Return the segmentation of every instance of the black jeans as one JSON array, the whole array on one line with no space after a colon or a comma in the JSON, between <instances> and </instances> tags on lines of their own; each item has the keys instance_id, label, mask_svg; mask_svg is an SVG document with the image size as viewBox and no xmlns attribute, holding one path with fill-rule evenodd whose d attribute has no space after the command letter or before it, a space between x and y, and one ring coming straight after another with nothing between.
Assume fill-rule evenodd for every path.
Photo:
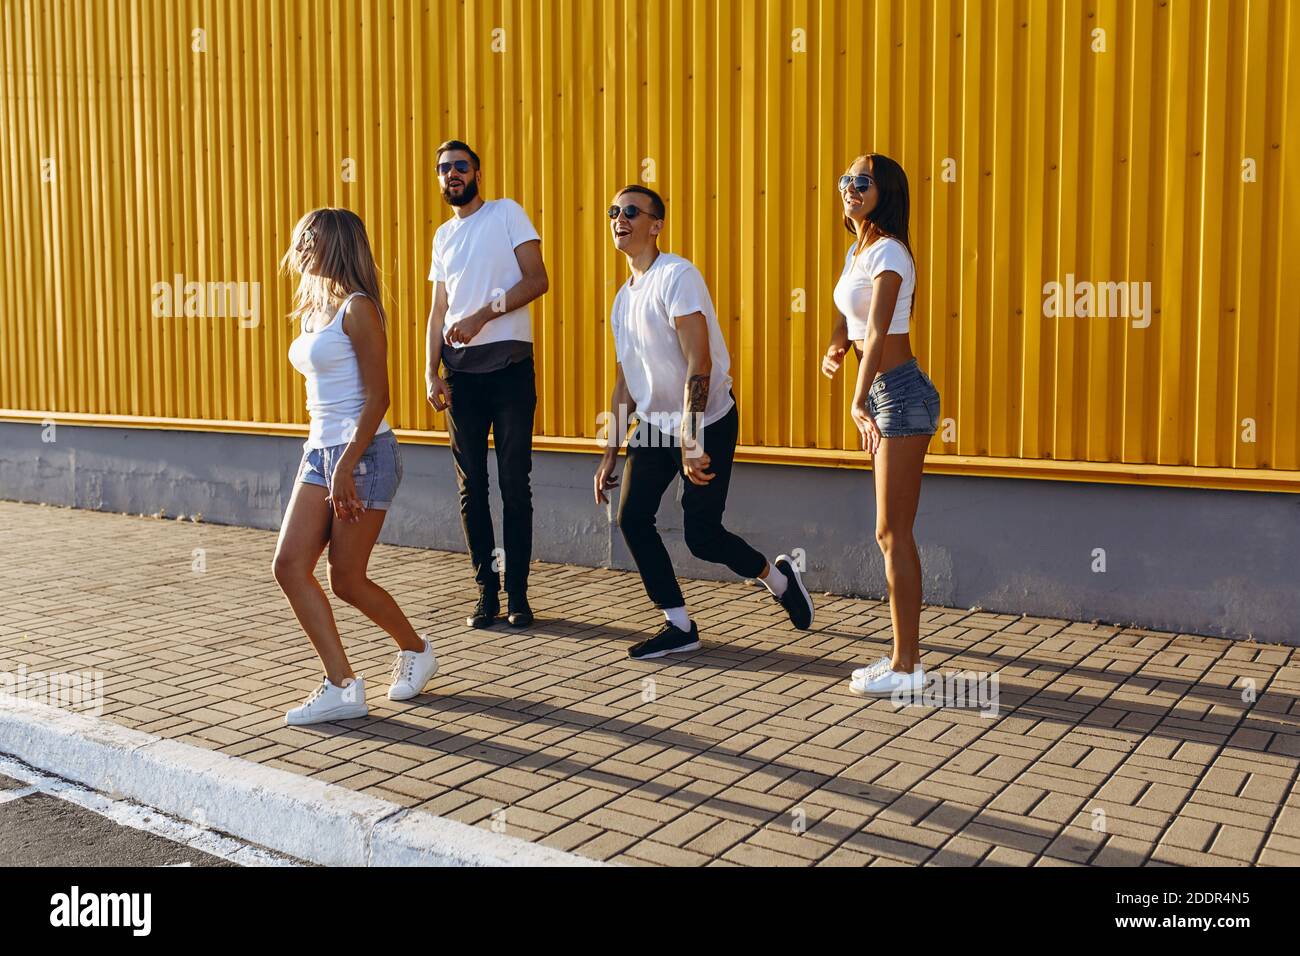
<instances>
[{"instance_id":1,"label":"black jeans","mask_svg":"<svg viewBox=\"0 0 1300 956\"><path fill-rule=\"evenodd\" d=\"M446 381L451 397L447 415L452 453L458 480L463 530L479 588L495 596L502 584L494 557L495 542L488 496L488 432L493 433L503 510L505 588L508 594L526 594L532 539L532 507L530 481L533 419L536 403L534 364L531 357L488 373L447 372Z\"/></svg>"},{"instance_id":2,"label":"black jeans","mask_svg":"<svg viewBox=\"0 0 1300 956\"><path fill-rule=\"evenodd\" d=\"M742 577L758 578L767 563L762 554L722 525L738 432L738 412L734 404L724 417L702 429L702 448L709 457L713 480L705 485L695 485L682 474L682 452L673 439L647 423L639 422L634 441L629 444L618 515L619 525L642 578L647 593L658 609L683 607L684 601L669 555L656 528L656 514L663 494L678 476L683 483L684 540L691 553L702 560L723 564Z\"/></svg>"}]
</instances>

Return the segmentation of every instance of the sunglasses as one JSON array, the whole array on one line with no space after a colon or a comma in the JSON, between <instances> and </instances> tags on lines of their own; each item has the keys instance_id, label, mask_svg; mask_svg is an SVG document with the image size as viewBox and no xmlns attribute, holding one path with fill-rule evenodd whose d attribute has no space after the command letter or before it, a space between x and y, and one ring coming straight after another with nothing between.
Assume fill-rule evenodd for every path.
<instances>
[{"instance_id":1,"label":"sunglasses","mask_svg":"<svg viewBox=\"0 0 1300 956\"><path fill-rule=\"evenodd\" d=\"M462 174L468 174L472 165L466 160L457 160L449 162L442 162L437 165L437 171L440 176L446 176L453 168L458 172Z\"/></svg>"},{"instance_id":2,"label":"sunglasses","mask_svg":"<svg viewBox=\"0 0 1300 956\"><path fill-rule=\"evenodd\" d=\"M627 220L632 221L642 214L655 218L652 214L634 205L619 206L616 204L610 206L607 212L609 219L614 220L618 218L621 212Z\"/></svg>"},{"instance_id":3,"label":"sunglasses","mask_svg":"<svg viewBox=\"0 0 1300 956\"><path fill-rule=\"evenodd\" d=\"M874 182L874 178L866 174L859 174L855 176L846 174L839 177L838 182L839 191L843 192L851 183L859 193L865 192Z\"/></svg>"}]
</instances>

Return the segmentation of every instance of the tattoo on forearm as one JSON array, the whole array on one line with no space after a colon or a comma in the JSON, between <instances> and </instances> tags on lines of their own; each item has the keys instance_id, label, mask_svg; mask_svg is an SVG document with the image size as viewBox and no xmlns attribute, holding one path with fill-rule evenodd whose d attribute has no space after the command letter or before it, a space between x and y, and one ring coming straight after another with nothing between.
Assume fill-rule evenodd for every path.
<instances>
[{"instance_id":1,"label":"tattoo on forearm","mask_svg":"<svg viewBox=\"0 0 1300 956\"><path fill-rule=\"evenodd\" d=\"M684 429L684 437L692 441L698 440L698 424L706 407L710 382L710 374L699 374L689 377L686 386L686 403Z\"/></svg>"},{"instance_id":2,"label":"tattoo on forearm","mask_svg":"<svg viewBox=\"0 0 1300 956\"><path fill-rule=\"evenodd\" d=\"M692 375L687 383L687 402L689 411L703 412L707 403L710 381L710 374Z\"/></svg>"}]
</instances>

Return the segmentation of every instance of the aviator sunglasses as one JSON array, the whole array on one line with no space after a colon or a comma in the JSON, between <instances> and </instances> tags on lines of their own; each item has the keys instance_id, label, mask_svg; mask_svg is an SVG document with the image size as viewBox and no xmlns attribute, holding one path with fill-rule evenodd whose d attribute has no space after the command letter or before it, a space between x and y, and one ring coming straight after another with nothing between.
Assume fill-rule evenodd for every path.
<instances>
[{"instance_id":1,"label":"aviator sunglasses","mask_svg":"<svg viewBox=\"0 0 1300 956\"><path fill-rule=\"evenodd\" d=\"M471 165L468 160L455 160L457 161L442 162L437 165L437 171L440 176L446 176L453 168L458 172L462 174L466 174L470 171Z\"/></svg>"},{"instance_id":2,"label":"aviator sunglasses","mask_svg":"<svg viewBox=\"0 0 1300 956\"><path fill-rule=\"evenodd\" d=\"M874 179L870 175L864 174L858 174L854 176L846 174L839 177L838 182L839 191L843 192L851 183L854 186L855 190L860 193L864 192L874 183Z\"/></svg>"}]
</instances>

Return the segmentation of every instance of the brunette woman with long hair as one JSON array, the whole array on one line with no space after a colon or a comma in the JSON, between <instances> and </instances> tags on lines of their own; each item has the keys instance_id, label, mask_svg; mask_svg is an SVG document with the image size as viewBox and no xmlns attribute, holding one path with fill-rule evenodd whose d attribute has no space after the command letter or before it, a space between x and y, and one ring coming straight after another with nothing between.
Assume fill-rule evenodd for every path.
<instances>
[{"instance_id":1,"label":"brunette woman with long hair","mask_svg":"<svg viewBox=\"0 0 1300 956\"><path fill-rule=\"evenodd\" d=\"M844 226L854 238L833 295L839 315L820 368L828 378L838 373L850 345L860 359L851 412L866 451L872 455L876 505L876 538L884 558L893 630L893 653L853 672L849 686L852 692L873 697L920 692L924 682L919 645L919 623L922 598L921 564L913 534L925 453L940 418L939 392L918 365L910 346L910 323L917 276L909 239L909 194L906 174L898 163L883 154L858 156L838 180Z\"/></svg>"}]
</instances>

